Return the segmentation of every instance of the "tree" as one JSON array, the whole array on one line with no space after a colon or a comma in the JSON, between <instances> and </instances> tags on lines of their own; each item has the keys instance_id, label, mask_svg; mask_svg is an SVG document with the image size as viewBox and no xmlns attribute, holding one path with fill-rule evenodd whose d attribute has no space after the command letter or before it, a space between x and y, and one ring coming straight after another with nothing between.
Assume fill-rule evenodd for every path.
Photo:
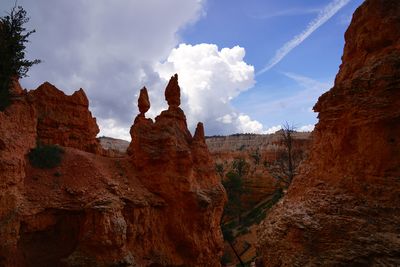
<instances>
[{"instance_id":1,"label":"tree","mask_svg":"<svg viewBox=\"0 0 400 267\"><path fill-rule=\"evenodd\" d=\"M27 73L30 67L41 62L37 59L32 61L25 59L25 45L28 41L28 37L36 30L26 31L23 25L30 20L26 15L26 11L20 6L11 8L11 12L5 16L0 18L0 111L4 110L11 102L10 88L14 79L18 79L27 76Z\"/></svg>"},{"instance_id":2,"label":"tree","mask_svg":"<svg viewBox=\"0 0 400 267\"><path fill-rule=\"evenodd\" d=\"M226 179L222 182L227 192L228 197L228 201L224 209L223 219L226 216L233 218L238 217L240 222L240 217L244 210L243 204L241 200L242 195L247 192L244 186L244 179L247 174L249 170L249 164L242 158L237 158L232 162L232 166L230 171L226 175Z\"/></svg>"},{"instance_id":3,"label":"tree","mask_svg":"<svg viewBox=\"0 0 400 267\"><path fill-rule=\"evenodd\" d=\"M297 173L298 168L300 164L304 157L304 152L294 146L294 140L293 135L295 132L294 126L290 125L286 122L280 132L280 142L283 146L283 150L278 152L277 156L275 161L271 163L266 162L266 166L269 170L270 174L280 182L283 182L284 187L288 187Z\"/></svg>"}]
</instances>

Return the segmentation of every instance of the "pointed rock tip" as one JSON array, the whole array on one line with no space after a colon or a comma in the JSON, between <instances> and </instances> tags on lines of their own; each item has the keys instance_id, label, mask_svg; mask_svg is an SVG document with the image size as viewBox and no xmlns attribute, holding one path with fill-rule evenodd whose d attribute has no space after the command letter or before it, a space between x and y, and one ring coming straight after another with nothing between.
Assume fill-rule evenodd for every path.
<instances>
[{"instance_id":1,"label":"pointed rock tip","mask_svg":"<svg viewBox=\"0 0 400 267\"><path fill-rule=\"evenodd\" d=\"M138 107L141 114L143 115L148 111L150 107L150 103L148 95L147 89L148 88L144 87L140 90L140 92L138 100Z\"/></svg>"},{"instance_id":2,"label":"pointed rock tip","mask_svg":"<svg viewBox=\"0 0 400 267\"><path fill-rule=\"evenodd\" d=\"M180 103L180 88L178 82L178 74L174 74L170 79L165 91L165 98L168 103L169 106L175 107L179 107Z\"/></svg>"},{"instance_id":3,"label":"pointed rock tip","mask_svg":"<svg viewBox=\"0 0 400 267\"><path fill-rule=\"evenodd\" d=\"M205 137L204 126L202 122L198 122L195 132L194 137L192 137L196 140L205 140Z\"/></svg>"}]
</instances>

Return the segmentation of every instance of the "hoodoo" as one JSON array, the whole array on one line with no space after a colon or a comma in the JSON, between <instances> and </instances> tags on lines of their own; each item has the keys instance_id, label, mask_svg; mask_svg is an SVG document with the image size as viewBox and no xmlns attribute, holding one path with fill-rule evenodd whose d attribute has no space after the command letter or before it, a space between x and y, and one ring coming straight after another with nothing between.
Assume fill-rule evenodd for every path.
<instances>
[{"instance_id":1,"label":"hoodoo","mask_svg":"<svg viewBox=\"0 0 400 267\"><path fill-rule=\"evenodd\" d=\"M179 107L179 86L175 75L168 84L170 108L159 115L154 122L144 117L151 105L145 87L141 91L138 101L139 111L131 130L132 138L128 155L120 155L116 158L103 156L97 149L97 124L88 109L88 101L82 89L68 97L48 82L36 90L29 92L21 90L7 109L0 113L0 266L218 266L223 244L219 223L226 198L225 191L215 173L213 164L204 139L204 129L200 125L193 138L187 128L185 115ZM59 165L49 169L39 169L30 164L28 154L36 145L37 139L44 145L63 145L63 154Z\"/></svg>"}]
</instances>

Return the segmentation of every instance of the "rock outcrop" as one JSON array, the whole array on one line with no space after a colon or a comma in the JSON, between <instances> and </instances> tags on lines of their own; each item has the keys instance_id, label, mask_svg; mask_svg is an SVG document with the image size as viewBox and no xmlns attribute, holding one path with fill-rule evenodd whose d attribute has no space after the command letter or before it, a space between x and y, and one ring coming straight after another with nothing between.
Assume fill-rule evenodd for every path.
<instances>
[{"instance_id":1,"label":"rock outcrop","mask_svg":"<svg viewBox=\"0 0 400 267\"><path fill-rule=\"evenodd\" d=\"M18 245L20 226L20 220L19 215L22 201L22 196L21 192L24 186L24 177L26 177L25 166L26 168L26 154L36 145L36 112L32 105L23 98L17 100L3 112L0 112L0 266L17 266L15 261L18 254L17 244ZM21 87L16 82L17 90Z\"/></svg>"},{"instance_id":2,"label":"rock outcrop","mask_svg":"<svg viewBox=\"0 0 400 267\"><path fill-rule=\"evenodd\" d=\"M22 91L13 100L13 104L4 112L0 112L0 259L0 266L199 266L218 266L223 244L219 225L225 199L225 192L217 176L204 140L204 131L200 123L193 139L187 128L185 116L178 103L176 88L172 97L173 105L153 122L144 116L150 104L144 90L138 103L143 106L132 127L132 154L112 157L86 152L97 126L90 126L93 132L83 134L83 125L74 121L75 116L83 118L87 124L95 123L89 112L82 109L88 104L83 92L78 92L70 97L63 96L54 88L43 89L29 93ZM27 155L34 146L38 137L43 143L65 145L61 165L51 169L39 169L30 165ZM84 135L77 138L82 141L80 146L58 131L63 124L65 131ZM68 103L80 103L74 110ZM66 105L64 117L59 109ZM65 118L69 114L75 114L70 118Z\"/></svg>"},{"instance_id":3,"label":"rock outcrop","mask_svg":"<svg viewBox=\"0 0 400 267\"><path fill-rule=\"evenodd\" d=\"M295 178L286 196L277 205L259 228L259 248L264 266L400 266L400 258L400 108L400 2L396 0L367 0L355 12L350 26L345 35L346 42L342 63L333 88L328 92L321 96L314 108L319 114L319 122L315 128L311 155L301 174Z\"/></svg>"},{"instance_id":4,"label":"rock outcrop","mask_svg":"<svg viewBox=\"0 0 400 267\"><path fill-rule=\"evenodd\" d=\"M132 140L128 149L134 165L139 172L138 176L147 189L166 201L164 225L160 227L160 235L165 245L159 247L159 252L165 256L169 264L188 266L218 266L222 250L223 242L219 224L225 199L225 192L214 170L214 165L207 148L205 141L203 125L199 123L193 138L187 127L185 114L180 107L180 91L176 74L169 82L165 93L169 108L156 117L155 122L145 118L141 113L136 117L135 122L130 131Z\"/></svg>"},{"instance_id":5,"label":"rock outcrop","mask_svg":"<svg viewBox=\"0 0 400 267\"><path fill-rule=\"evenodd\" d=\"M89 109L89 103L85 93L81 88L70 96L66 95L51 84L47 82L41 85L35 90L30 91L29 94L36 109L38 114L37 133L39 141L44 144L56 144L67 147L71 147L90 152L99 152L100 146L96 136L99 132L95 117L93 118Z\"/></svg>"}]
</instances>

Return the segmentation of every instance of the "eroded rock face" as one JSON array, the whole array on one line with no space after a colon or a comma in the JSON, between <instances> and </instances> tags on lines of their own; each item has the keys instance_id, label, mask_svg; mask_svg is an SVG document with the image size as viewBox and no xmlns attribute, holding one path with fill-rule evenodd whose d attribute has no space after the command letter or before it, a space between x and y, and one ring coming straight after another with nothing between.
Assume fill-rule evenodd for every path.
<instances>
[{"instance_id":1,"label":"eroded rock face","mask_svg":"<svg viewBox=\"0 0 400 267\"><path fill-rule=\"evenodd\" d=\"M93 118L89 109L89 103L85 93L81 88L70 96L66 95L51 84L47 82L35 89L29 92L38 114L37 132L39 141L45 144L56 144L67 147L72 147L90 152L99 152L100 146L96 136L99 132L95 117Z\"/></svg>"},{"instance_id":2,"label":"eroded rock face","mask_svg":"<svg viewBox=\"0 0 400 267\"><path fill-rule=\"evenodd\" d=\"M140 112L140 116L141 115L145 116L143 115L149 110L150 106L150 103L146 87L144 87L140 90L140 94L138 100L138 107Z\"/></svg>"},{"instance_id":3,"label":"eroded rock face","mask_svg":"<svg viewBox=\"0 0 400 267\"><path fill-rule=\"evenodd\" d=\"M153 193L163 198L166 203L164 222L167 226L160 234L167 247L159 251L170 265L197 266L219 266L219 258L222 252L223 241L219 226L225 199L225 192L214 170L214 165L209 153L205 142L203 125L199 123L194 138L189 132L186 123L186 118L183 112L179 107L179 101L175 98L179 93L179 87L176 74L171 79L167 87L166 92L169 108L156 117L155 122L138 115L131 129L132 141L128 150L131 155L133 163L138 170L141 182ZM169 97L167 92L173 92Z\"/></svg>"},{"instance_id":4,"label":"eroded rock face","mask_svg":"<svg viewBox=\"0 0 400 267\"><path fill-rule=\"evenodd\" d=\"M133 154L110 157L84 151L86 147L65 147L61 164L53 169L36 169L28 163L27 154L36 144L37 137L46 136L48 143L69 141L58 135L57 120L74 125L69 119L62 117L58 108L53 112L55 102L66 107L67 112L72 111L68 103L79 103L87 107L86 97L79 92L67 98L54 88L29 93L22 91L13 99L14 103L4 112L0 113L0 266L101 266L218 266L222 248L222 237L219 224L226 196L223 188L215 173L204 139L204 130L200 123L193 139L187 128L183 111L175 105L160 115L154 123L144 117L144 112L138 115L132 128L133 141L131 145ZM39 122L40 114L49 116L50 123ZM43 103L37 104L39 96L43 97ZM39 131L39 126L45 129L45 135ZM71 102L64 103L60 99ZM80 140L88 140L86 136ZM47 105L47 101L54 104Z\"/></svg>"},{"instance_id":5,"label":"eroded rock face","mask_svg":"<svg viewBox=\"0 0 400 267\"><path fill-rule=\"evenodd\" d=\"M314 109L319 112L319 121L314 132L314 139L310 159L300 175L294 180L286 196L273 210L262 224L259 231L259 250L262 254L264 266L400 266L400 141L400 2L396 0L366 0L355 13L351 24L345 35L346 41L342 64L333 88L328 92L321 96Z\"/></svg>"},{"instance_id":6,"label":"eroded rock face","mask_svg":"<svg viewBox=\"0 0 400 267\"><path fill-rule=\"evenodd\" d=\"M19 210L21 206L22 198L23 179L25 176L25 167L26 165L25 156L36 143L36 113L34 107L24 99L20 99L16 101L3 112L0 112L0 241L0 266L17 266L18 254L17 246L19 235L20 225ZM17 89L20 88L19 83Z\"/></svg>"}]
</instances>

